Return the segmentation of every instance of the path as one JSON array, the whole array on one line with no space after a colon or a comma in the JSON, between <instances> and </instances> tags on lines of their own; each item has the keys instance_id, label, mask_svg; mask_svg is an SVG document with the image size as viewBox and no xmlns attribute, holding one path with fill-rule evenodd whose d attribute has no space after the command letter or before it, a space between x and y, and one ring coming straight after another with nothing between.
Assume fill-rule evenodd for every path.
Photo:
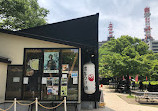
<instances>
[{"instance_id":1,"label":"path","mask_svg":"<svg viewBox=\"0 0 158 111\"><path fill-rule=\"evenodd\" d=\"M93 110L82 110L85 111L158 111L158 108L147 106L139 105L129 104L118 96L117 97L117 93L113 92L110 92L110 90L106 88L104 88L104 100L106 104L106 107L105 108L101 108Z\"/></svg>"}]
</instances>

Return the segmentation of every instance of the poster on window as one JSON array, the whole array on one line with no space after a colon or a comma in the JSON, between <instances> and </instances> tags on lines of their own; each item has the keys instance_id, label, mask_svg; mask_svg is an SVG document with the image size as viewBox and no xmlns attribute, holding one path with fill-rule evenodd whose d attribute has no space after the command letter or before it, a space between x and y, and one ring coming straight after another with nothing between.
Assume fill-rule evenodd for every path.
<instances>
[{"instance_id":1,"label":"poster on window","mask_svg":"<svg viewBox=\"0 0 158 111\"><path fill-rule=\"evenodd\" d=\"M72 71L71 74L71 78L78 77L78 71Z\"/></svg>"},{"instance_id":2,"label":"poster on window","mask_svg":"<svg viewBox=\"0 0 158 111\"><path fill-rule=\"evenodd\" d=\"M59 85L59 77L52 77L52 82L53 80L52 84L53 82L53 86L55 86Z\"/></svg>"},{"instance_id":3,"label":"poster on window","mask_svg":"<svg viewBox=\"0 0 158 111\"><path fill-rule=\"evenodd\" d=\"M48 87L53 85L52 81L53 83L53 78L52 77L48 77L47 80L47 87Z\"/></svg>"},{"instance_id":4,"label":"poster on window","mask_svg":"<svg viewBox=\"0 0 158 111\"><path fill-rule=\"evenodd\" d=\"M59 84L59 77L47 77L47 86L58 86Z\"/></svg>"},{"instance_id":5,"label":"poster on window","mask_svg":"<svg viewBox=\"0 0 158 111\"><path fill-rule=\"evenodd\" d=\"M28 77L24 77L23 80L23 84L28 84L29 78Z\"/></svg>"},{"instance_id":6,"label":"poster on window","mask_svg":"<svg viewBox=\"0 0 158 111\"><path fill-rule=\"evenodd\" d=\"M53 90L52 94L54 95L58 95L58 86L53 86Z\"/></svg>"},{"instance_id":7,"label":"poster on window","mask_svg":"<svg viewBox=\"0 0 158 111\"><path fill-rule=\"evenodd\" d=\"M62 73L68 73L69 69L69 64L62 64Z\"/></svg>"},{"instance_id":8,"label":"poster on window","mask_svg":"<svg viewBox=\"0 0 158 111\"><path fill-rule=\"evenodd\" d=\"M67 74L62 74L62 78L67 78Z\"/></svg>"},{"instance_id":9,"label":"poster on window","mask_svg":"<svg viewBox=\"0 0 158 111\"><path fill-rule=\"evenodd\" d=\"M53 94L53 87L52 86L48 86L47 89L47 94L49 95Z\"/></svg>"},{"instance_id":10,"label":"poster on window","mask_svg":"<svg viewBox=\"0 0 158 111\"><path fill-rule=\"evenodd\" d=\"M39 59L32 59L30 60L29 61L29 62L31 69L35 70L39 70Z\"/></svg>"},{"instance_id":11,"label":"poster on window","mask_svg":"<svg viewBox=\"0 0 158 111\"><path fill-rule=\"evenodd\" d=\"M44 52L44 73L59 73L59 52Z\"/></svg>"},{"instance_id":12,"label":"poster on window","mask_svg":"<svg viewBox=\"0 0 158 111\"><path fill-rule=\"evenodd\" d=\"M13 82L17 82L15 83L20 82L20 77L13 77Z\"/></svg>"},{"instance_id":13,"label":"poster on window","mask_svg":"<svg viewBox=\"0 0 158 111\"><path fill-rule=\"evenodd\" d=\"M67 86L61 86L61 96L67 96Z\"/></svg>"},{"instance_id":14,"label":"poster on window","mask_svg":"<svg viewBox=\"0 0 158 111\"><path fill-rule=\"evenodd\" d=\"M73 84L78 84L78 78L77 77L73 77Z\"/></svg>"},{"instance_id":15,"label":"poster on window","mask_svg":"<svg viewBox=\"0 0 158 111\"><path fill-rule=\"evenodd\" d=\"M32 76L34 74L34 70L39 70L39 59L31 59L27 62L26 69L26 76Z\"/></svg>"},{"instance_id":16,"label":"poster on window","mask_svg":"<svg viewBox=\"0 0 158 111\"><path fill-rule=\"evenodd\" d=\"M61 78L61 85L67 85L67 78Z\"/></svg>"},{"instance_id":17,"label":"poster on window","mask_svg":"<svg viewBox=\"0 0 158 111\"><path fill-rule=\"evenodd\" d=\"M47 95L58 95L58 90L59 92L58 88L59 90L58 86L48 86L47 89Z\"/></svg>"},{"instance_id":18,"label":"poster on window","mask_svg":"<svg viewBox=\"0 0 158 111\"><path fill-rule=\"evenodd\" d=\"M47 84L47 77L42 77L42 84Z\"/></svg>"}]
</instances>

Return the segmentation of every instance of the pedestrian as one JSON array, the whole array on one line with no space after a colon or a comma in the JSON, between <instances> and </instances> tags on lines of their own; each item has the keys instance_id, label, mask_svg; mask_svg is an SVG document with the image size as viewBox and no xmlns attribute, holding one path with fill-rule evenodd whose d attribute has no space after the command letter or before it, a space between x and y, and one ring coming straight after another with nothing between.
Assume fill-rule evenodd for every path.
<instances>
[{"instance_id":1,"label":"pedestrian","mask_svg":"<svg viewBox=\"0 0 158 111\"><path fill-rule=\"evenodd\" d=\"M143 86L144 88L143 83L141 80L139 83L139 87L140 91L143 91Z\"/></svg>"},{"instance_id":2,"label":"pedestrian","mask_svg":"<svg viewBox=\"0 0 158 111\"><path fill-rule=\"evenodd\" d=\"M132 84L132 89L135 90L135 81L133 81Z\"/></svg>"}]
</instances>

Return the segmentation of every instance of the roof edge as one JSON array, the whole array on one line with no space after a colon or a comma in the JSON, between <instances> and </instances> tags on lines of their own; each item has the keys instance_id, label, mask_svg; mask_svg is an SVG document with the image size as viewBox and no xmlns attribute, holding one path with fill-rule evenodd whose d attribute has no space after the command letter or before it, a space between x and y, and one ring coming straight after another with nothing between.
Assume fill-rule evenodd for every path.
<instances>
[{"instance_id":1,"label":"roof edge","mask_svg":"<svg viewBox=\"0 0 158 111\"><path fill-rule=\"evenodd\" d=\"M5 63L11 64L12 61L8 58L7 58L0 56L0 62Z\"/></svg>"},{"instance_id":2,"label":"roof edge","mask_svg":"<svg viewBox=\"0 0 158 111\"><path fill-rule=\"evenodd\" d=\"M0 29L0 32L4 33L9 34L20 36L24 37L29 38L40 40L43 40L44 41L57 43L67 45L77 47L90 47L79 43L77 43L68 41L62 40L51 38L44 36L43 36L32 34L21 32L17 31L19 32L15 31L12 31L3 29Z\"/></svg>"},{"instance_id":3,"label":"roof edge","mask_svg":"<svg viewBox=\"0 0 158 111\"><path fill-rule=\"evenodd\" d=\"M65 22L73 21L74 20L81 19L94 16L98 16L96 17L99 18L99 13L97 13L95 14L82 17L79 17L67 20L59 21L59 22L44 24L46 25L36 26L37 27L36 28L44 26L49 25L57 24ZM35 27L32 27L30 28L17 31L18 32L25 31L26 30L35 28Z\"/></svg>"}]
</instances>

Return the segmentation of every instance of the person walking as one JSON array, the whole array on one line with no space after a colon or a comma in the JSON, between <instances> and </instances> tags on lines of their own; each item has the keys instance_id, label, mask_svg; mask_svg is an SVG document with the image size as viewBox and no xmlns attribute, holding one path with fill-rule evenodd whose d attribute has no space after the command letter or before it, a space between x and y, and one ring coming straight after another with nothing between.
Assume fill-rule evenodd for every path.
<instances>
[{"instance_id":1,"label":"person walking","mask_svg":"<svg viewBox=\"0 0 158 111\"><path fill-rule=\"evenodd\" d=\"M143 91L143 82L141 80L139 83L139 87L140 91Z\"/></svg>"},{"instance_id":2,"label":"person walking","mask_svg":"<svg viewBox=\"0 0 158 111\"><path fill-rule=\"evenodd\" d=\"M132 84L132 90L135 90L135 81L133 81Z\"/></svg>"}]
</instances>

